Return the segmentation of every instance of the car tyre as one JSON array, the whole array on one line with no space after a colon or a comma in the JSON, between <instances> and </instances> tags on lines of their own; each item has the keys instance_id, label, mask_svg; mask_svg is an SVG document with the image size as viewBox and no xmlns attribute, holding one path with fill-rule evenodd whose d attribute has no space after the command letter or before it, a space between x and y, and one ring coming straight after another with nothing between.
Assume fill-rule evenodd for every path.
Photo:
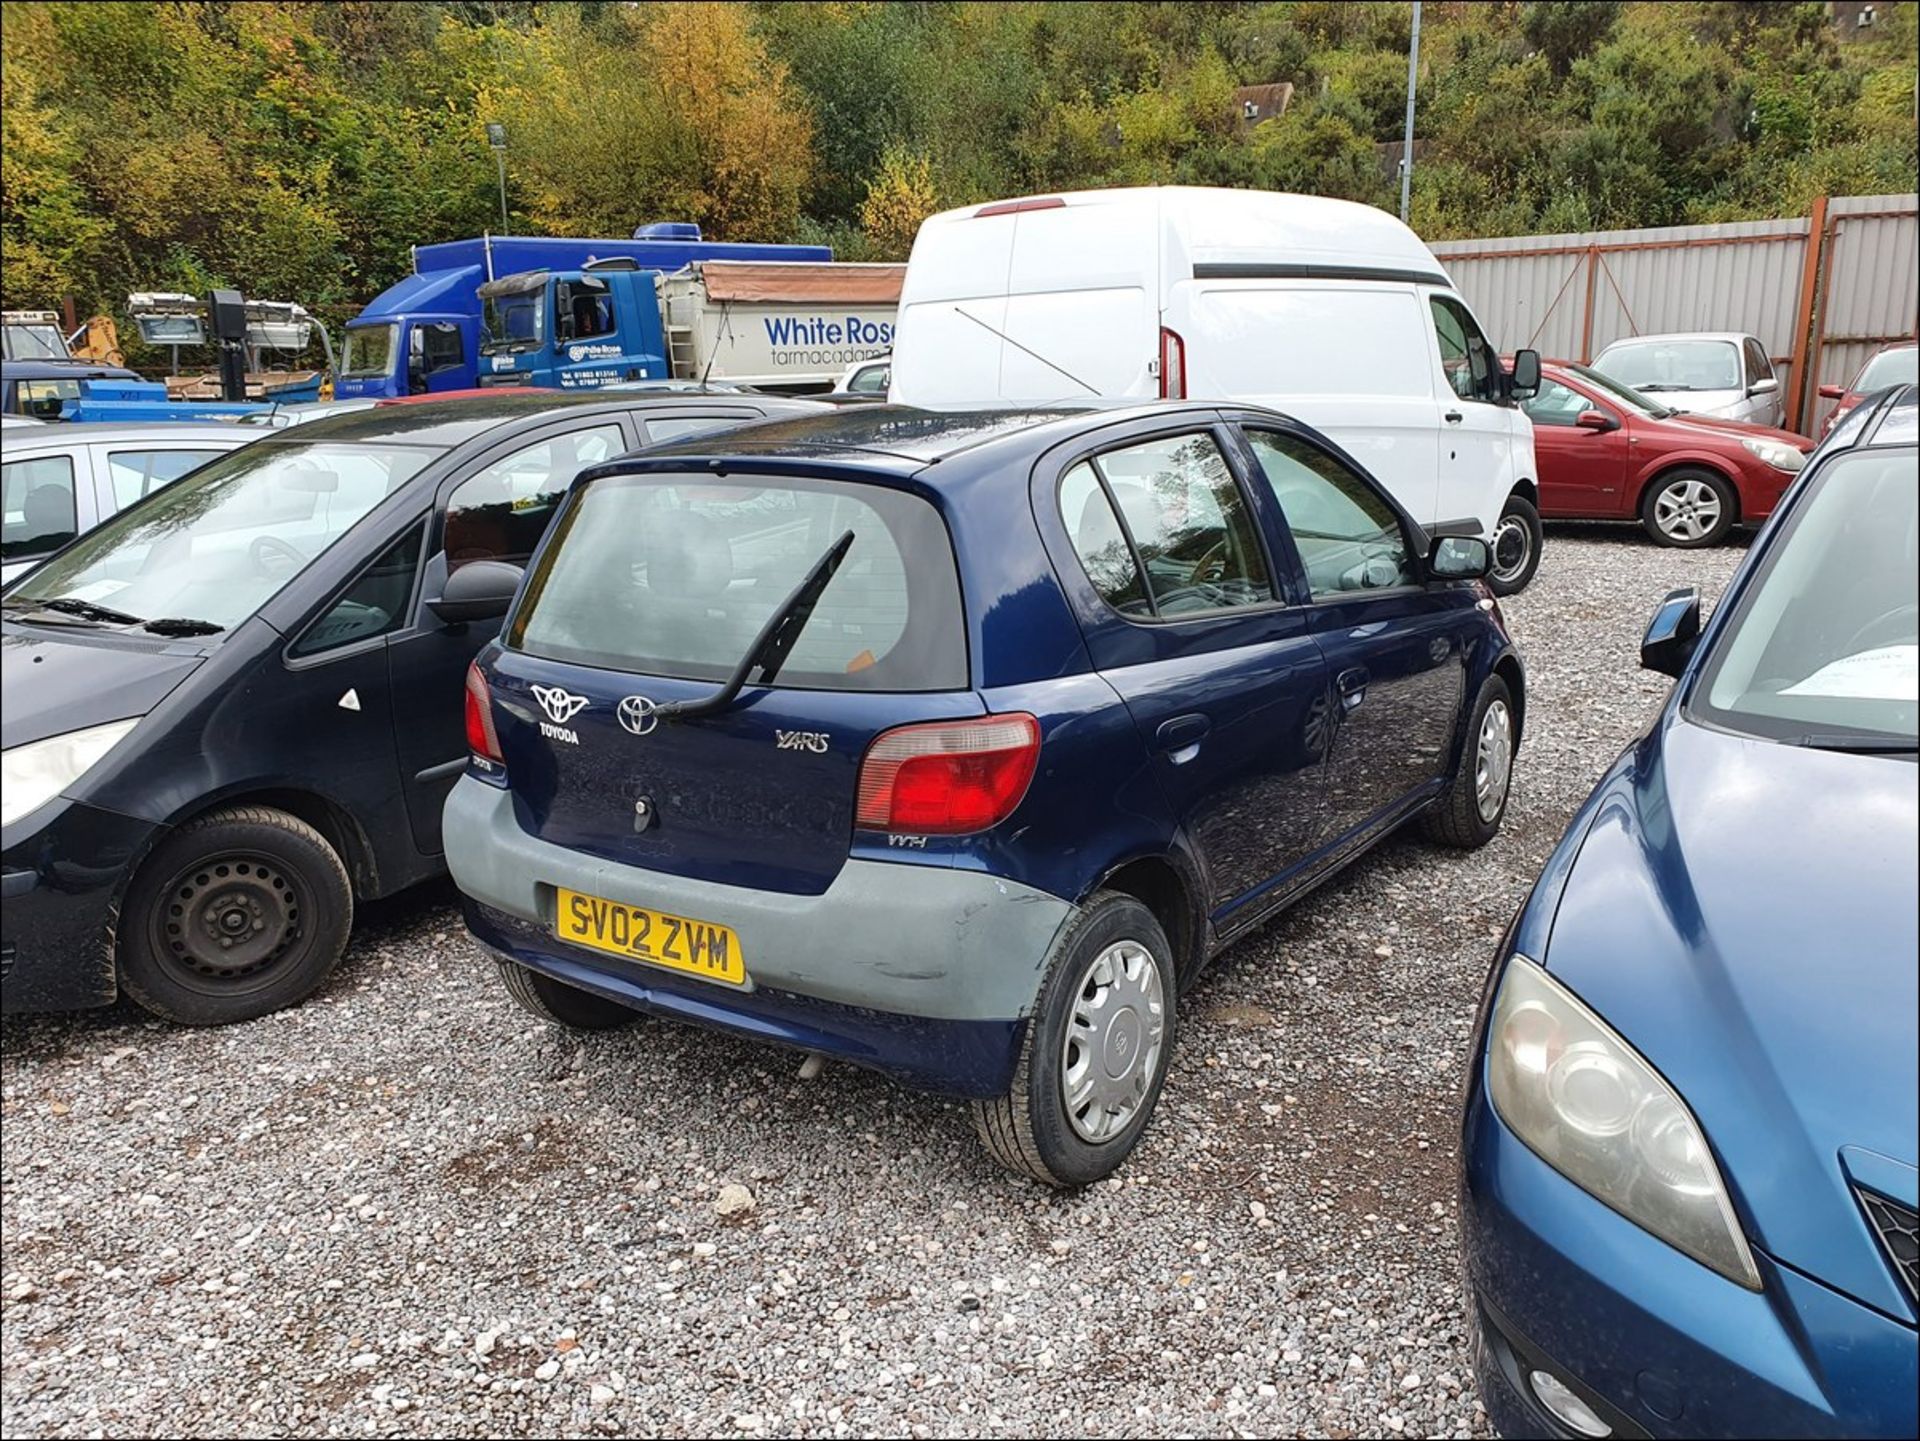
<instances>
[{"instance_id":1,"label":"car tyre","mask_svg":"<svg viewBox=\"0 0 1920 1441\"><path fill-rule=\"evenodd\" d=\"M1683 467L1664 473L1651 484L1641 502L1641 518L1644 529L1659 544L1682 549L1706 548L1723 543L1734 526L1739 504L1732 486L1718 473L1701 467Z\"/></svg>"},{"instance_id":2,"label":"car tyre","mask_svg":"<svg viewBox=\"0 0 1920 1441\"><path fill-rule=\"evenodd\" d=\"M108 924L108 946L116 961L120 986L139 1006L164 1019L184 1025L211 1026L247 1021L300 1003L322 985L343 953L353 922L353 893L347 872L334 848L313 826L283 811L259 805L222 809L188 823L163 840L142 864Z\"/></svg>"},{"instance_id":3,"label":"car tyre","mask_svg":"<svg viewBox=\"0 0 1920 1441\"><path fill-rule=\"evenodd\" d=\"M508 993L523 1009L552 1026L573 1031L603 1031L621 1028L639 1019L639 1012L630 1007L563 982L504 958L496 957L500 978Z\"/></svg>"},{"instance_id":4,"label":"car tyre","mask_svg":"<svg viewBox=\"0 0 1920 1441\"><path fill-rule=\"evenodd\" d=\"M1495 674L1484 681L1471 713L1459 764L1441 795L1422 814L1422 828L1428 839L1461 849L1475 849L1490 841L1500 828L1510 793L1513 761L1519 740L1513 699L1505 679Z\"/></svg>"},{"instance_id":5,"label":"car tyre","mask_svg":"<svg viewBox=\"0 0 1920 1441\"><path fill-rule=\"evenodd\" d=\"M1497 596L1510 596L1524 590L1534 577L1540 564L1544 542L1544 532L1537 508L1523 496L1515 494L1508 498L1491 544L1493 563L1486 581Z\"/></svg>"},{"instance_id":6,"label":"car tyre","mask_svg":"<svg viewBox=\"0 0 1920 1441\"><path fill-rule=\"evenodd\" d=\"M1175 1032L1176 975L1166 934L1151 910L1133 896L1102 890L1087 901L1054 941L1032 1019L1027 1026L1011 1089L1005 1096L973 1103L974 1124L988 1153L1009 1169L1057 1187L1079 1187L1109 1176L1130 1155L1149 1121L1165 1079Z\"/></svg>"}]
</instances>

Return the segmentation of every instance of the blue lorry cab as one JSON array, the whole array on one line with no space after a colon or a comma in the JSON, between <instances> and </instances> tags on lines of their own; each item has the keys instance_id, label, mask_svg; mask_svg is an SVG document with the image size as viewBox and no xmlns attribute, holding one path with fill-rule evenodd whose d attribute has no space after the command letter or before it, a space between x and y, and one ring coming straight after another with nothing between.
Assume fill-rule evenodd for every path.
<instances>
[{"instance_id":1,"label":"blue lorry cab","mask_svg":"<svg viewBox=\"0 0 1920 1441\"><path fill-rule=\"evenodd\" d=\"M467 687L469 768L448 798L443 834L470 928L496 955L509 992L555 1024L601 1028L647 1010L858 1063L972 1101L980 1133L996 1159L1052 1184L1080 1184L1111 1172L1141 1136L1166 1073L1180 993L1212 956L1415 816L1441 841L1475 847L1499 828L1525 703L1521 665L1481 576L1489 560L1478 534L1429 538L1351 458L1313 431L1270 411L1178 404L940 414L878 405L658 447L581 472L500 634L478 657Z\"/></svg>"}]
</instances>

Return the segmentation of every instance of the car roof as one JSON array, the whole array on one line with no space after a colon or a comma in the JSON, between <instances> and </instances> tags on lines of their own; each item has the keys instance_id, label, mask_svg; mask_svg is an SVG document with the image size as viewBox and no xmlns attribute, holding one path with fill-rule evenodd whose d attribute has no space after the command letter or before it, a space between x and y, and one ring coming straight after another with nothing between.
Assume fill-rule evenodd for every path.
<instances>
[{"instance_id":1,"label":"car roof","mask_svg":"<svg viewBox=\"0 0 1920 1441\"><path fill-rule=\"evenodd\" d=\"M568 392L529 388L502 388L502 393L427 400L398 405L379 405L315 419L300 425L263 433L260 438L281 443L309 444L329 441L413 445L450 449L487 432L573 410L613 414L705 404L763 409L770 413L787 413L807 404L780 397L741 395L691 396L685 393L624 393L612 398L598 392Z\"/></svg>"},{"instance_id":2,"label":"car roof","mask_svg":"<svg viewBox=\"0 0 1920 1441\"><path fill-rule=\"evenodd\" d=\"M1738 344L1752 337L1745 332L1669 332L1622 337L1611 342L1603 348L1601 353L1625 346L1660 342L1683 341L1719 341Z\"/></svg>"},{"instance_id":3,"label":"car roof","mask_svg":"<svg viewBox=\"0 0 1920 1441\"><path fill-rule=\"evenodd\" d=\"M118 441L195 440L218 439L231 441L236 446L262 437L262 431L221 421L76 422L56 421L45 424L32 438L22 437L14 444L44 446L59 444L82 444Z\"/></svg>"}]
</instances>

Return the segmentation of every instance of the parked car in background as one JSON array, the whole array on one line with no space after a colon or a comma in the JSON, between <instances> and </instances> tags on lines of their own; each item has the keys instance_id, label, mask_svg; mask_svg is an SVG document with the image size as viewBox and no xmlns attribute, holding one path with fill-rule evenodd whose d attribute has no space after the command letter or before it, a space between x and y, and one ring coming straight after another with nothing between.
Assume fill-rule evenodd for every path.
<instances>
[{"instance_id":1,"label":"parked car in background","mask_svg":"<svg viewBox=\"0 0 1920 1441\"><path fill-rule=\"evenodd\" d=\"M1868 395L1887 387L1920 383L1920 348L1913 341L1884 347L1869 358L1849 385L1822 385L1817 389L1820 397L1838 402L1824 422L1822 434L1829 433L1837 421Z\"/></svg>"},{"instance_id":2,"label":"parked car in background","mask_svg":"<svg viewBox=\"0 0 1920 1441\"><path fill-rule=\"evenodd\" d=\"M459 693L470 660L489 637L574 471L651 441L813 408L773 397L604 397L508 393L459 401L396 402L264 434L226 425L221 432L250 443L121 511L0 593L0 716L3 1005L8 1012L105 1005L121 990L161 1017L198 1025L247 1019L301 1000L325 978L346 944L356 901L391 894L442 869L441 802L467 761Z\"/></svg>"},{"instance_id":3,"label":"parked car in background","mask_svg":"<svg viewBox=\"0 0 1920 1441\"><path fill-rule=\"evenodd\" d=\"M1911 388L1823 447L1753 547L1704 633L1697 590L1669 595L1642 642L1642 664L1678 679L1665 709L1614 764L1569 828L1500 947L1475 1031L1464 1117L1461 1223L1478 1386L1490 1419L1504 1436L1913 1436L1916 1422L1917 1151L1920 800L1915 771L1920 695L1915 391Z\"/></svg>"},{"instance_id":4,"label":"parked car in background","mask_svg":"<svg viewBox=\"0 0 1920 1441\"><path fill-rule=\"evenodd\" d=\"M136 382L141 379L134 371L118 366L67 360L0 360L0 412L25 415L41 419L58 418L63 403L80 399L83 380L114 380Z\"/></svg>"},{"instance_id":5,"label":"parked car in background","mask_svg":"<svg viewBox=\"0 0 1920 1441\"><path fill-rule=\"evenodd\" d=\"M1533 424L1540 479L1540 513L1550 519L1638 519L1653 539L1667 545L1691 549L1721 543L1736 524L1764 521L1803 465L1814 443L1793 432L1678 412L1585 366L1557 361L1543 363L1541 389L1523 405Z\"/></svg>"},{"instance_id":6,"label":"parked car in background","mask_svg":"<svg viewBox=\"0 0 1920 1441\"><path fill-rule=\"evenodd\" d=\"M177 422L173 423L53 423L9 435L0 454L0 495L4 496L0 526L0 584L15 578L102 520L171 481L256 438L258 433L226 424Z\"/></svg>"},{"instance_id":7,"label":"parked car in background","mask_svg":"<svg viewBox=\"0 0 1920 1441\"><path fill-rule=\"evenodd\" d=\"M919 1085L971 1098L984 1144L1005 1165L1053 1184L1084 1184L1114 1170L1146 1126L1167 1069L1179 994L1208 960L1410 818L1450 845L1480 846L1499 830L1524 710L1523 672L1494 603L1478 580L1490 558L1479 536L1431 539L1352 458L1297 422L1267 410L1177 405L939 413L872 405L656 449L583 473L534 565L515 611L468 680L469 769L449 799L442 829L471 930L496 953L507 990L535 1014L564 1027L607 1028L648 1010L869 1065Z\"/></svg>"},{"instance_id":8,"label":"parked car in background","mask_svg":"<svg viewBox=\"0 0 1920 1441\"><path fill-rule=\"evenodd\" d=\"M1321 197L1223 189L1165 187L1081 192L1000 201L932 215L919 229L904 282L889 394L894 401L934 407L1030 403L1090 397L1219 399L1282 407L1345 447L1425 526L1473 519L1494 550L1493 587L1500 595L1522 590L1539 566L1541 539L1531 425L1515 403L1536 381L1534 351L1519 352L1511 375L1437 259L1407 226L1374 207Z\"/></svg>"},{"instance_id":9,"label":"parked car in background","mask_svg":"<svg viewBox=\"0 0 1920 1441\"><path fill-rule=\"evenodd\" d=\"M835 398L869 398L877 400L885 400L891 381L892 362L890 353L875 358L853 363L843 372L831 393Z\"/></svg>"},{"instance_id":10,"label":"parked car in background","mask_svg":"<svg viewBox=\"0 0 1920 1441\"><path fill-rule=\"evenodd\" d=\"M1765 347L1756 337L1745 333L1698 332L1642 336L1619 340L1605 347L1592 363L1593 369L1641 394L1652 395L1686 413L1740 421L1775 428L1783 426L1785 415L1780 385Z\"/></svg>"},{"instance_id":11,"label":"parked car in background","mask_svg":"<svg viewBox=\"0 0 1920 1441\"><path fill-rule=\"evenodd\" d=\"M281 429L332 416L370 408L378 402L373 398L348 399L276 405L269 409L238 417L232 422L243 426Z\"/></svg>"}]
</instances>

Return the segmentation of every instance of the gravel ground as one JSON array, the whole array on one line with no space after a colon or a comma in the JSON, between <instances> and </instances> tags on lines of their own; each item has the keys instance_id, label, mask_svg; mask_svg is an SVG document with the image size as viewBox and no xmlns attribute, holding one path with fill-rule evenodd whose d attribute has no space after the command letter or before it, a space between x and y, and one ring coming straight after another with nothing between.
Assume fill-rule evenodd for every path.
<instances>
[{"instance_id":1,"label":"gravel ground","mask_svg":"<svg viewBox=\"0 0 1920 1441\"><path fill-rule=\"evenodd\" d=\"M1053 1195L990 1167L959 1108L840 1066L802 1082L795 1057L657 1021L583 1042L544 1031L510 1004L438 885L373 910L329 988L299 1010L219 1032L166 1029L130 1009L5 1023L0 1105L4 1121L3 1401L8 1435L835 1435L1484 1434L1465 1350L1454 1237L1455 1114L1462 1050L1493 944L1578 802L1667 688L1635 667L1641 624L1667 589L1691 581L1716 598L1742 553L1660 551L1626 527L1555 527L1537 584L1504 607L1530 667L1529 725L1504 835L1468 858L1400 837L1217 964L1186 1002L1173 1073L1149 1137L1119 1178L1077 1195Z\"/></svg>"}]
</instances>

